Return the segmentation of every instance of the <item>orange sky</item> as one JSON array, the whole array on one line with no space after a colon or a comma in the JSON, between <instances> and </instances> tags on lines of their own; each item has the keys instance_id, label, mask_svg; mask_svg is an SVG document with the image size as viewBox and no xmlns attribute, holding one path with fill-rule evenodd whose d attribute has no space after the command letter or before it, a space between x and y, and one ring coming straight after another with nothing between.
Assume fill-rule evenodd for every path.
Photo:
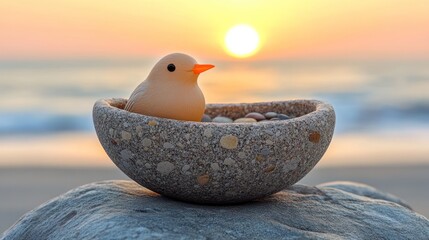
<instances>
[{"instance_id":1,"label":"orange sky","mask_svg":"<svg viewBox=\"0 0 429 240\"><path fill-rule=\"evenodd\" d=\"M258 53L252 59L301 58L427 58L429 54L429 1L425 0L404 1L396 0L355 1L349 0L324 0L252 1L238 0L198 1L194 0L182 1L156 1L134 0L113 1L97 0L15 0L0 2L0 59L19 59L105 57L134 57L159 56L170 52L179 51L207 58L232 59L224 50L223 38L228 29L236 24L245 23L252 25L260 34L262 44Z\"/></svg>"}]
</instances>

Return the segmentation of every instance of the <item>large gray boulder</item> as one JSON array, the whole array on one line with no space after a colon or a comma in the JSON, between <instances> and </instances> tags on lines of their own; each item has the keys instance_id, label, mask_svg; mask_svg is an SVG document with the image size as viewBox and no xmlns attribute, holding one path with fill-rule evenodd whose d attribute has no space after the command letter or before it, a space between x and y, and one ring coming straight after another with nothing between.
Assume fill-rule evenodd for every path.
<instances>
[{"instance_id":1,"label":"large gray boulder","mask_svg":"<svg viewBox=\"0 0 429 240\"><path fill-rule=\"evenodd\" d=\"M197 205L178 201L163 197L142 187L132 181L105 181L85 185L70 191L25 214L19 221L2 235L1 239L209 239L429 239L429 220L416 213L401 201L393 196L378 191L366 185L344 182L325 184L314 187L297 185L266 198L239 205L216 206L212 205Z\"/></svg>"}]
</instances>

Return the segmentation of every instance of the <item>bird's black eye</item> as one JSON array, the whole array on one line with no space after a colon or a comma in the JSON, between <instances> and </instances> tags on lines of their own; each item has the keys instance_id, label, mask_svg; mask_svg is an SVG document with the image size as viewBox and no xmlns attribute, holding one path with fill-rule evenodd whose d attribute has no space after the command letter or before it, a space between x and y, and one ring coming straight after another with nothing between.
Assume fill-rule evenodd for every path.
<instances>
[{"instance_id":1,"label":"bird's black eye","mask_svg":"<svg viewBox=\"0 0 429 240\"><path fill-rule=\"evenodd\" d=\"M174 64L169 64L167 67L168 71L173 72L174 72L176 68Z\"/></svg>"}]
</instances>

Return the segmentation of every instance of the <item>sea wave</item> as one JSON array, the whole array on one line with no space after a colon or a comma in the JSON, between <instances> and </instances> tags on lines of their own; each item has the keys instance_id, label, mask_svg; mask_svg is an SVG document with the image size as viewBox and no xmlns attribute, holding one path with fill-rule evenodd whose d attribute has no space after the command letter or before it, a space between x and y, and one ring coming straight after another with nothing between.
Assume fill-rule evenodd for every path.
<instances>
[{"instance_id":1,"label":"sea wave","mask_svg":"<svg viewBox=\"0 0 429 240\"><path fill-rule=\"evenodd\" d=\"M421 129L429 130L429 104L425 103L415 103L411 105L392 106L390 105L369 105L361 104L357 99L340 97L340 98L324 96L319 98L324 99L333 105L336 112L337 121L335 133L340 134L366 131L371 132L378 132L395 130L414 129L420 128ZM84 132L93 131L92 115L88 114L74 114L55 112L44 112L32 111L12 112L0 112L0 135L21 134L38 134L79 131Z\"/></svg>"},{"instance_id":2,"label":"sea wave","mask_svg":"<svg viewBox=\"0 0 429 240\"><path fill-rule=\"evenodd\" d=\"M93 129L91 115L77 115L49 112L51 113L43 112L43 113L34 111L30 112L26 111L27 112L4 112L0 113L0 135L29 134L27 135L40 134L76 131L92 131Z\"/></svg>"}]
</instances>

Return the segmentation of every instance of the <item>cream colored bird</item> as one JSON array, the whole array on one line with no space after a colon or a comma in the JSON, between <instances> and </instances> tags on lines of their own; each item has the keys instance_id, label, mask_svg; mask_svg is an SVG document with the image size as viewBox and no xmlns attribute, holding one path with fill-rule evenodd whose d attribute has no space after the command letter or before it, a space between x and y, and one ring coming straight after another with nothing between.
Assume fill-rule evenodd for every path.
<instances>
[{"instance_id":1,"label":"cream colored bird","mask_svg":"<svg viewBox=\"0 0 429 240\"><path fill-rule=\"evenodd\" d=\"M215 66L208 64L197 64L195 59L185 54L179 53L173 53L162 58L153 68L148 76L132 93L125 107L125 110L146 115L179 120L192 121L201 121L205 108L205 99L203 94L197 83L197 79L199 74Z\"/></svg>"}]
</instances>

